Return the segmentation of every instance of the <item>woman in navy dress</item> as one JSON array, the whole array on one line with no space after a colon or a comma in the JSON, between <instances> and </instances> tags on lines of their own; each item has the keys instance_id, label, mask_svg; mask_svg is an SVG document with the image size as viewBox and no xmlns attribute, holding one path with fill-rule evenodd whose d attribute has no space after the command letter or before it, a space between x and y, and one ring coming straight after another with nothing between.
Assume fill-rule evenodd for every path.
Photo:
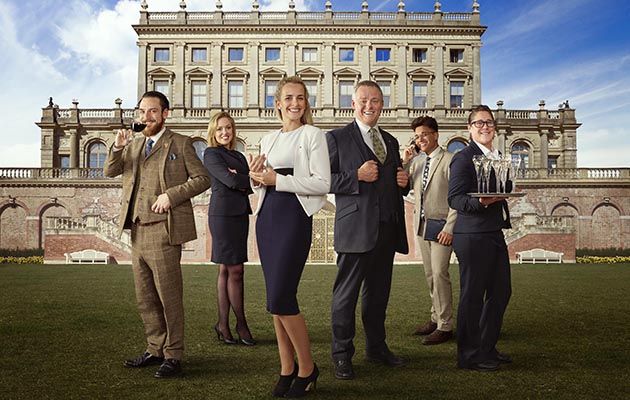
<instances>
[{"instance_id":1,"label":"woman in navy dress","mask_svg":"<svg viewBox=\"0 0 630 400\"><path fill-rule=\"evenodd\" d=\"M312 125L312 117L306 88L300 77L289 77L279 81L275 95L275 105L283 127L261 139L261 155L250 161L250 174L258 198L256 230L258 248L266 284L268 312L272 313L281 364L280 378L272 394L278 397L301 397L314 388L319 372L313 361L308 333L305 320L298 307L296 295L299 282L311 246L312 228L312 215L321 209L326 202L326 195L330 188L330 167L327 145L323 132Z\"/></svg>"},{"instance_id":2,"label":"woman in navy dress","mask_svg":"<svg viewBox=\"0 0 630 400\"><path fill-rule=\"evenodd\" d=\"M248 163L243 154L235 150L236 132L234 120L227 112L221 112L212 117L208 127L208 147L204 153L204 164L211 176L211 196L208 209L208 220L212 241L212 252L211 261L219 265L217 285L218 309L218 321L214 328L218 339L226 344L237 344L230 331L229 322L229 311L231 306L236 317L236 329L240 343L251 346L255 344L246 321L244 309L244 284L243 280L244 268L243 263L247 261L247 240L249 225L249 216L252 212L248 197L252 192L248 175L249 171Z\"/></svg>"}]
</instances>

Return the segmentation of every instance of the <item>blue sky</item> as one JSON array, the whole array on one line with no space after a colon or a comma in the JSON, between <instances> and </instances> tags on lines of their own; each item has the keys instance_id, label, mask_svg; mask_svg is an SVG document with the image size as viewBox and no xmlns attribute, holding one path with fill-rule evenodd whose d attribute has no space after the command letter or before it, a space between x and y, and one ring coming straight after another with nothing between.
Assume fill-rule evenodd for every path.
<instances>
[{"instance_id":1,"label":"blue sky","mask_svg":"<svg viewBox=\"0 0 630 400\"><path fill-rule=\"evenodd\" d=\"M537 109L539 100L544 99L549 110L566 100L577 110L577 118L583 125L578 131L578 167L630 166L630 0L529 0L525 1L479 0L482 23L489 27L483 37L482 60L482 101L494 107L497 100L503 100L508 109ZM124 99L123 108L135 104L137 72L136 36L130 25L138 21L139 0L0 0L0 49L6 56L0 59L0 70L5 81L0 100L0 108L4 128L0 132L3 144L0 150L0 166L39 166L40 130L34 123L41 118L41 108L47 104L50 95L61 108L68 108L75 97L83 108L110 108L117 97ZM471 11L472 0L441 0L444 12ZM150 11L177 10L180 0L147 0ZM396 11L399 0L368 0L370 11ZM334 11L359 11L362 0L332 0ZM406 11L432 11L434 2L430 0L406 0ZM323 11L325 0L295 0L297 10ZM224 10L251 10L251 0L222 0ZM287 10L288 0L260 0L261 10ZM187 0L189 11L214 9L215 0Z\"/></svg>"}]
</instances>

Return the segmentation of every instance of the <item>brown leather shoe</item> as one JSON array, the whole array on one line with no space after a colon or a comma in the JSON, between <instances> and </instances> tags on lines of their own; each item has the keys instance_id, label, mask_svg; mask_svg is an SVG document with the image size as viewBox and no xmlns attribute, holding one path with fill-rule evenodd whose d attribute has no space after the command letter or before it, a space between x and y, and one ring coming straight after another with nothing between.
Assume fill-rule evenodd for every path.
<instances>
[{"instance_id":1,"label":"brown leather shoe","mask_svg":"<svg viewBox=\"0 0 630 400\"><path fill-rule=\"evenodd\" d=\"M420 326L417 326L415 332L414 330L413 335L428 335L435 331L437 328L437 323L430 321L425 324Z\"/></svg>"},{"instance_id":2,"label":"brown leather shoe","mask_svg":"<svg viewBox=\"0 0 630 400\"><path fill-rule=\"evenodd\" d=\"M422 345L435 345L440 344L446 342L451 339L453 335L452 331L444 331L436 329L429 335L425 337L422 341Z\"/></svg>"}]
</instances>

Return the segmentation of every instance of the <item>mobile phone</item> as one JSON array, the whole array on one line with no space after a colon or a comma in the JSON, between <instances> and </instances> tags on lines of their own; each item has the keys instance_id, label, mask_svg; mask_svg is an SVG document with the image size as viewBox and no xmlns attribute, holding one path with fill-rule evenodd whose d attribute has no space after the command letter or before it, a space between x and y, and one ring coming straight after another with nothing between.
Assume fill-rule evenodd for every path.
<instances>
[{"instance_id":1,"label":"mobile phone","mask_svg":"<svg viewBox=\"0 0 630 400\"><path fill-rule=\"evenodd\" d=\"M416 144L416 139L414 138L412 138L409 144L409 146L413 145L414 147L415 152L417 153L421 152L421 151L420 147Z\"/></svg>"}]
</instances>

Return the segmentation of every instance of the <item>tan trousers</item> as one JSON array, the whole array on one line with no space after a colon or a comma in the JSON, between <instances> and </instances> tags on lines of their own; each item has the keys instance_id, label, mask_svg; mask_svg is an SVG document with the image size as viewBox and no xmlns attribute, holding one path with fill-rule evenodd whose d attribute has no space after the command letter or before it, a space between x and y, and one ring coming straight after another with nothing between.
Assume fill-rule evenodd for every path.
<instances>
[{"instance_id":1,"label":"tan trousers","mask_svg":"<svg viewBox=\"0 0 630 400\"><path fill-rule=\"evenodd\" d=\"M171 358L180 360L183 354L184 344L184 327L183 286L180 262L181 258L181 245L170 245L165 221L145 226L134 224L132 228L132 263L137 303L140 315L144 324L148 352L159 357Z\"/></svg>"},{"instance_id":2,"label":"tan trousers","mask_svg":"<svg viewBox=\"0 0 630 400\"><path fill-rule=\"evenodd\" d=\"M432 302L431 311L431 320L437 324L440 331L453 331L452 310L452 287L449 272L449 263L452 250L452 246L445 246L433 241L425 241L422 237L418 236L416 238L421 250L426 280L428 285L430 296Z\"/></svg>"}]
</instances>

